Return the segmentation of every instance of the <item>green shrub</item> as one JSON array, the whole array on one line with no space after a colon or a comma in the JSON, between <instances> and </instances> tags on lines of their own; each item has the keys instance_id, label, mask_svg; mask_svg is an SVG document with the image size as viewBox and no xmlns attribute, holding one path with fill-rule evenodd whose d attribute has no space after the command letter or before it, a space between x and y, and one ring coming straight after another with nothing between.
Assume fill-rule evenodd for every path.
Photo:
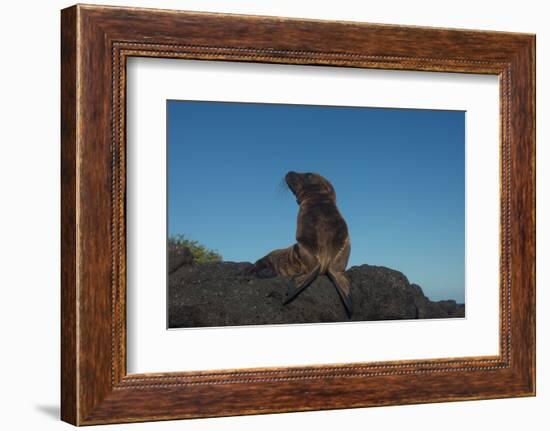
<instances>
[{"instance_id":1,"label":"green shrub","mask_svg":"<svg viewBox=\"0 0 550 431\"><path fill-rule=\"evenodd\" d=\"M218 262L222 261L222 255L215 250L211 250L206 247L195 240L187 239L182 233L169 237L168 244L170 250L186 247L190 249L193 256L193 263L200 264Z\"/></svg>"}]
</instances>

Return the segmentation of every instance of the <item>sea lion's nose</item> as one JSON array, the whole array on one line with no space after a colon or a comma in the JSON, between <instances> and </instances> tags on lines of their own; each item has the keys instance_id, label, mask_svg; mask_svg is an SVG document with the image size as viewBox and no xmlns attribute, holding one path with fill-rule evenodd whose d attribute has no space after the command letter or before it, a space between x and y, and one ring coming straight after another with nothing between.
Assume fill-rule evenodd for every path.
<instances>
[{"instance_id":1,"label":"sea lion's nose","mask_svg":"<svg viewBox=\"0 0 550 431\"><path fill-rule=\"evenodd\" d=\"M289 179L296 176L297 174L297 173L293 171L289 171L286 175L286 179Z\"/></svg>"}]
</instances>

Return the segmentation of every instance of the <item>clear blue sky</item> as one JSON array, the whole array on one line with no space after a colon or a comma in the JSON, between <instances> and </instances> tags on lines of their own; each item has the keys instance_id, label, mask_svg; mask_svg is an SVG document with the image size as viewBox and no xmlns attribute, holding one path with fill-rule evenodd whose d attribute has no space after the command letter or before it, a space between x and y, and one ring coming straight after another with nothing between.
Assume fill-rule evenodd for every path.
<instances>
[{"instance_id":1,"label":"clear blue sky","mask_svg":"<svg viewBox=\"0 0 550 431\"><path fill-rule=\"evenodd\" d=\"M465 116L463 111L449 111L205 102L168 101L168 235L182 234L220 252L227 261L255 261L273 249L289 246L295 242L296 219L298 207L291 192L279 186L287 171L316 172L330 180L336 189L338 205L347 222L352 242L352 249L349 266L366 264L386 266L403 272L411 282L418 283L432 300L453 299L464 302L465 262Z\"/></svg>"}]
</instances>

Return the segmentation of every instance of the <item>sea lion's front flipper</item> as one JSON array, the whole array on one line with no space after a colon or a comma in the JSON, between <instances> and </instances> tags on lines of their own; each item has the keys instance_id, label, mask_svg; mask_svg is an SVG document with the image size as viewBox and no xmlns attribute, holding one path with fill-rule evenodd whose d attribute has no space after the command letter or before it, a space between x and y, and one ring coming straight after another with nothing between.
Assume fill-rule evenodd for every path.
<instances>
[{"instance_id":1,"label":"sea lion's front flipper","mask_svg":"<svg viewBox=\"0 0 550 431\"><path fill-rule=\"evenodd\" d=\"M287 304L297 297L299 293L300 293L312 283L319 274L320 270L320 266L318 263L311 272L301 276L297 276L291 283L288 288L287 297L284 302L285 306Z\"/></svg>"},{"instance_id":2,"label":"sea lion's front flipper","mask_svg":"<svg viewBox=\"0 0 550 431\"><path fill-rule=\"evenodd\" d=\"M330 269L326 272L328 276L336 288L343 303L346 309L349 318L351 318L353 311L353 307L351 295L350 283L346 275L342 272L336 272Z\"/></svg>"}]
</instances>

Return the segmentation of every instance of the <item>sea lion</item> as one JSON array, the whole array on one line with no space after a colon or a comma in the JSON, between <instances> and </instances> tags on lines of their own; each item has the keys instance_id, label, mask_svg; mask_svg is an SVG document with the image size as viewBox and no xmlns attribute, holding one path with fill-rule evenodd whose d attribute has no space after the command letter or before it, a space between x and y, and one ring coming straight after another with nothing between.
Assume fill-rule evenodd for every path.
<instances>
[{"instance_id":1,"label":"sea lion","mask_svg":"<svg viewBox=\"0 0 550 431\"><path fill-rule=\"evenodd\" d=\"M295 196L299 206L299 210L297 219L296 244L284 249L274 250L256 262L250 271L264 275L280 275L294 278L289 287L285 305L294 299L320 275L326 274L334 285L346 309L348 316L352 316L352 302L350 288L350 283L344 272L347 265L351 249L351 243L346 222L337 208L335 189L327 179L316 173L298 173L290 171L286 175L284 180Z\"/></svg>"}]
</instances>

